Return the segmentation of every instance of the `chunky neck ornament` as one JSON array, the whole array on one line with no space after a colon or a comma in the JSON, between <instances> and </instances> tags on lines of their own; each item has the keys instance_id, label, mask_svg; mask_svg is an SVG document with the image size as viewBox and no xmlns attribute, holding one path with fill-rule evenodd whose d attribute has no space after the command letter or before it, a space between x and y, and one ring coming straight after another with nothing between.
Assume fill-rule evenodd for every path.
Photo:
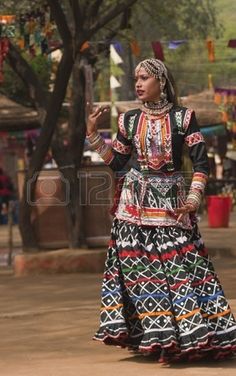
<instances>
[{"instance_id":1,"label":"chunky neck ornament","mask_svg":"<svg viewBox=\"0 0 236 376\"><path fill-rule=\"evenodd\" d=\"M173 107L173 103L168 102L166 98L165 100L161 100L157 102L144 102L142 106L142 111L149 115L158 115L160 116L165 114Z\"/></svg>"}]
</instances>

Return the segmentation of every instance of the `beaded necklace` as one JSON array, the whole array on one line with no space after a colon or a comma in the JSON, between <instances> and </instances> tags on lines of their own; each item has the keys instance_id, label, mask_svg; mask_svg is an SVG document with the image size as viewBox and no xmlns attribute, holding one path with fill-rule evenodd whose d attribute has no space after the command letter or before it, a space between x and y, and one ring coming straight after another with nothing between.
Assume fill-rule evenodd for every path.
<instances>
[{"instance_id":1,"label":"beaded necklace","mask_svg":"<svg viewBox=\"0 0 236 376\"><path fill-rule=\"evenodd\" d=\"M170 103L166 100L160 100L162 101L154 102L144 102L142 106L142 111L149 115L163 115L167 113L173 106L173 103Z\"/></svg>"}]
</instances>

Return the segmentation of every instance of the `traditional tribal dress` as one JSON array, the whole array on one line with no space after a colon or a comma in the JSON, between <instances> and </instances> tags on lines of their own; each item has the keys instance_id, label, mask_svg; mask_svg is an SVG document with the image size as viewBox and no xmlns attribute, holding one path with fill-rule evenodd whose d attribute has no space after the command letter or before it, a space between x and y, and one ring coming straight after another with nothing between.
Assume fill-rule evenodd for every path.
<instances>
[{"instance_id":1,"label":"traditional tribal dress","mask_svg":"<svg viewBox=\"0 0 236 376\"><path fill-rule=\"evenodd\" d=\"M185 108L174 106L166 115L150 117L140 110L132 110L120 116L118 133L112 147L108 146L97 133L89 137L92 146L113 170L121 171L133 152L137 155L137 162L124 177L120 198L115 213L105 268L102 290L102 301L100 327L94 338L108 344L116 345L147 353L155 353L159 361L173 361L181 359L196 359L205 357L220 359L233 355L236 348L236 323L230 308L199 233L194 217L187 214L182 221L178 223L174 210L187 202L199 205L208 175L208 165L205 145L193 111ZM182 148L184 144L188 147L193 166L193 173L187 196L185 192L186 180L181 171Z\"/></svg>"}]
</instances>

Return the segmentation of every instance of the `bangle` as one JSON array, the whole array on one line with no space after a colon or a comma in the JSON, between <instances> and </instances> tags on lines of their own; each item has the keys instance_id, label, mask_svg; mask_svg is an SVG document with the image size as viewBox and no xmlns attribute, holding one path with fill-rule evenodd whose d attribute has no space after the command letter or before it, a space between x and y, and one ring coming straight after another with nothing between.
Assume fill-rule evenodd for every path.
<instances>
[{"instance_id":1,"label":"bangle","mask_svg":"<svg viewBox=\"0 0 236 376\"><path fill-rule=\"evenodd\" d=\"M97 132L92 132L94 133L87 134L87 137L90 143L93 143L97 141L97 139L99 139L101 137L99 133Z\"/></svg>"},{"instance_id":2,"label":"bangle","mask_svg":"<svg viewBox=\"0 0 236 376\"><path fill-rule=\"evenodd\" d=\"M198 207L199 206L195 204L197 203L195 203L188 201L187 200L186 205L190 206L190 210L192 211L196 211Z\"/></svg>"},{"instance_id":3,"label":"bangle","mask_svg":"<svg viewBox=\"0 0 236 376\"><path fill-rule=\"evenodd\" d=\"M94 134L98 132L94 131L90 133L89 134L86 130L86 137L89 137Z\"/></svg>"}]
</instances>

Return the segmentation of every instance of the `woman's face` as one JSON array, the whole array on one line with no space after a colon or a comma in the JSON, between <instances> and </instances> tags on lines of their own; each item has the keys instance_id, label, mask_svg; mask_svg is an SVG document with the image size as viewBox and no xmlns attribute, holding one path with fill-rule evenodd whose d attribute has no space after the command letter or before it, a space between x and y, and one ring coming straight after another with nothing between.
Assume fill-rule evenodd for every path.
<instances>
[{"instance_id":1,"label":"woman's face","mask_svg":"<svg viewBox=\"0 0 236 376\"><path fill-rule=\"evenodd\" d=\"M135 82L136 80L135 86L136 92L139 99L144 102L149 102L147 101L155 102L159 101L160 97L160 84L159 80L154 77L149 75L143 67L141 67L141 68L135 71Z\"/></svg>"}]
</instances>

